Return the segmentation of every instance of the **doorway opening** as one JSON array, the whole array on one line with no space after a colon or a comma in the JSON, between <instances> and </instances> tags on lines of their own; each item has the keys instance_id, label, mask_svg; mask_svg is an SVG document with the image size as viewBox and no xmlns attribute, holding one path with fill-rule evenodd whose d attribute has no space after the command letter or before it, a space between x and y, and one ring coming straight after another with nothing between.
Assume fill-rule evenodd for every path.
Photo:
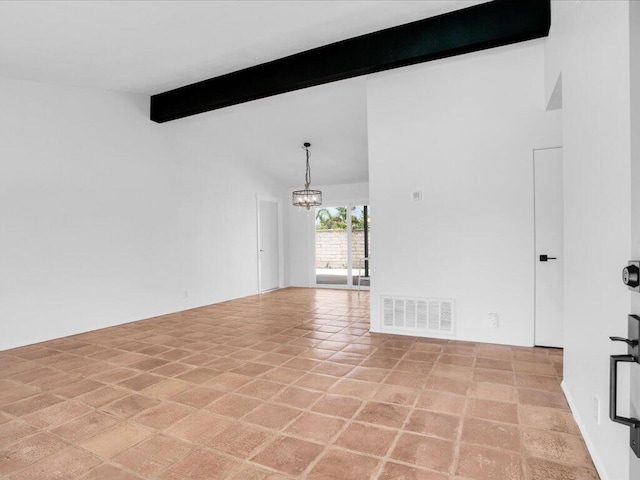
<instances>
[{"instance_id":1,"label":"doorway opening","mask_svg":"<svg viewBox=\"0 0 640 480\"><path fill-rule=\"evenodd\" d=\"M316 208L315 213L315 282L317 286L329 286L345 288L351 288L355 287L366 289L370 287L371 270L370 209L369 205L348 205Z\"/></svg>"}]
</instances>

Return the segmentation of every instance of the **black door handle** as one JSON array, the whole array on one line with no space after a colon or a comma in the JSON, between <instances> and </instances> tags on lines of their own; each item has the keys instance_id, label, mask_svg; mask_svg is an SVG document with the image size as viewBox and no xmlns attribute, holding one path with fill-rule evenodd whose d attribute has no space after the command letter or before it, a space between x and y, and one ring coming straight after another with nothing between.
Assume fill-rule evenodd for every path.
<instances>
[{"instance_id":1,"label":"black door handle","mask_svg":"<svg viewBox=\"0 0 640 480\"><path fill-rule=\"evenodd\" d=\"M608 337L613 341L619 341L627 343L630 347L635 347L637 344L638 346L638 340L632 340L620 337Z\"/></svg>"},{"instance_id":2,"label":"black door handle","mask_svg":"<svg viewBox=\"0 0 640 480\"><path fill-rule=\"evenodd\" d=\"M636 456L640 458L640 420L636 418L628 418L617 415L617 387L618 363L640 363L639 350L638 346L640 335L640 317L633 315L628 315L628 338L618 337L609 337L613 341L620 341L628 344L628 354L624 355L612 355L610 358L610 384L609 415L610 419L614 422L622 424L630 427L630 446Z\"/></svg>"},{"instance_id":3,"label":"black door handle","mask_svg":"<svg viewBox=\"0 0 640 480\"><path fill-rule=\"evenodd\" d=\"M639 360L633 355L627 354L625 355L612 355L610 358L610 387L609 410L609 416L612 421L630 427L630 444L631 448L637 457L640 457L640 419L622 417L617 415L617 366L619 362L624 362L633 363Z\"/></svg>"},{"instance_id":4,"label":"black door handle","mask_svg":"<svg viewBox=\"0 0 640 480\"><path fill-rule=\"evenodd\" d=\"M539 258L540 262L545 262L549 260L555 260L558 258L554 257L549 257L549 256L545 254L546 255L540 255Z\"/></svg>"},{"instance_id":5,"label":"black door handle","mask_svg":"<svg viewBox=\"0 0 640 480\"><path fill-rule=\"evenodd\" d=\"M636 429L640 428L640 420L633 418L628 418L617 416L617 366L619 362L633 363L637 361L636 357L632 355L627 354L623 355L610 355L610 394L609 417L614 422L629 426Z\"/></svg>"}]
</instances>

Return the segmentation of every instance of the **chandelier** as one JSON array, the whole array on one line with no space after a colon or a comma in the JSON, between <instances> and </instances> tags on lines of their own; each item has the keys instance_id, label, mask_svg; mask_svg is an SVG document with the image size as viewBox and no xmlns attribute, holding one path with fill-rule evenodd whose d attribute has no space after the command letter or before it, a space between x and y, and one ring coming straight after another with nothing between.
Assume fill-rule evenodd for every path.
<instances>
[{"instance_id":1,"label":"chandelier","mask_svg":"<svg viewBox=\"0 0 640 480\"><path fill-rule=\"evenodd\" d=\"M309 160L310 156L309 148L312 144L305 142L302 148L306 151L306 166L305 185L304 189L293 191L292 196L292 202L294 206L303 207L309 210L313 207L322 205L322 191L309 189L311 181L311 177Z\"/></svg>"}]
</instances>

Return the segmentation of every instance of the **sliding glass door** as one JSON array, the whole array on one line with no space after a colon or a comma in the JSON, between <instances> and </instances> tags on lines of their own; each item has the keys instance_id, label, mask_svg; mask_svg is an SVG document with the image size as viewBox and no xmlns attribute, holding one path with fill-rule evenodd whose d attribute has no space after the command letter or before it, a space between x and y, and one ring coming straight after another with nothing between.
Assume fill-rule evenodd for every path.
<instances>
[{"instance_id":1,"label":"sliding glass door","mask_svg":"<svg viewBox=\"0 0 640 480\"><path fill-rule=\"evenodd\" d=\"M370 287L370 262L369 258L370 250L370 224L369 207L365 205L363 206L355 206L352 210L351 235L351 256L353 269L352 273L353 285L357 285Z\"/></svg>"},{"instance_id":2,"label":"sliding glass door","mask_svg":"<svg viewBox=\"0 0 640 480\"><path fill-rule=\"evenodd\" d=\"M370 283L370 218L369 207L365 205L346 205L342 206L316 208L315 213L315 277L317 285L368 288Z\"/></svg>"}]
</instances>

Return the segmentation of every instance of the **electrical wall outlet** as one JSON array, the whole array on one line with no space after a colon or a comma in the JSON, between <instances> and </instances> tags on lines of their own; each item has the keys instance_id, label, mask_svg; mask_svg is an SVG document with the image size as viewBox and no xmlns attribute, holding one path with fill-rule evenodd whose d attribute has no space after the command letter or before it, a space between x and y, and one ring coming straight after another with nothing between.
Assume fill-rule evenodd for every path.
<instances>
[{"instance_id":1,"label":"electrical wall outlet","mask_svg":"<svg viewBox=\"0 0 640 480\"><path fill-rule=\"evenodd\" d=\"M600 399L596 396L594 394L593 399L593 411L594 419L597 425L600 425L601 420L600 417Z\"/></svg>"},{"instance_id":2,"label":"electrical wall outlet","mask_svg":"<svg viewBox=\"0 0 640 480\"><path fill-rule=\"evenodd\" d=\"M487 324L489 328L498 328L499 326L499 317L497 313L491 312L487 314Z\"/></svg>"}]
</instances>

